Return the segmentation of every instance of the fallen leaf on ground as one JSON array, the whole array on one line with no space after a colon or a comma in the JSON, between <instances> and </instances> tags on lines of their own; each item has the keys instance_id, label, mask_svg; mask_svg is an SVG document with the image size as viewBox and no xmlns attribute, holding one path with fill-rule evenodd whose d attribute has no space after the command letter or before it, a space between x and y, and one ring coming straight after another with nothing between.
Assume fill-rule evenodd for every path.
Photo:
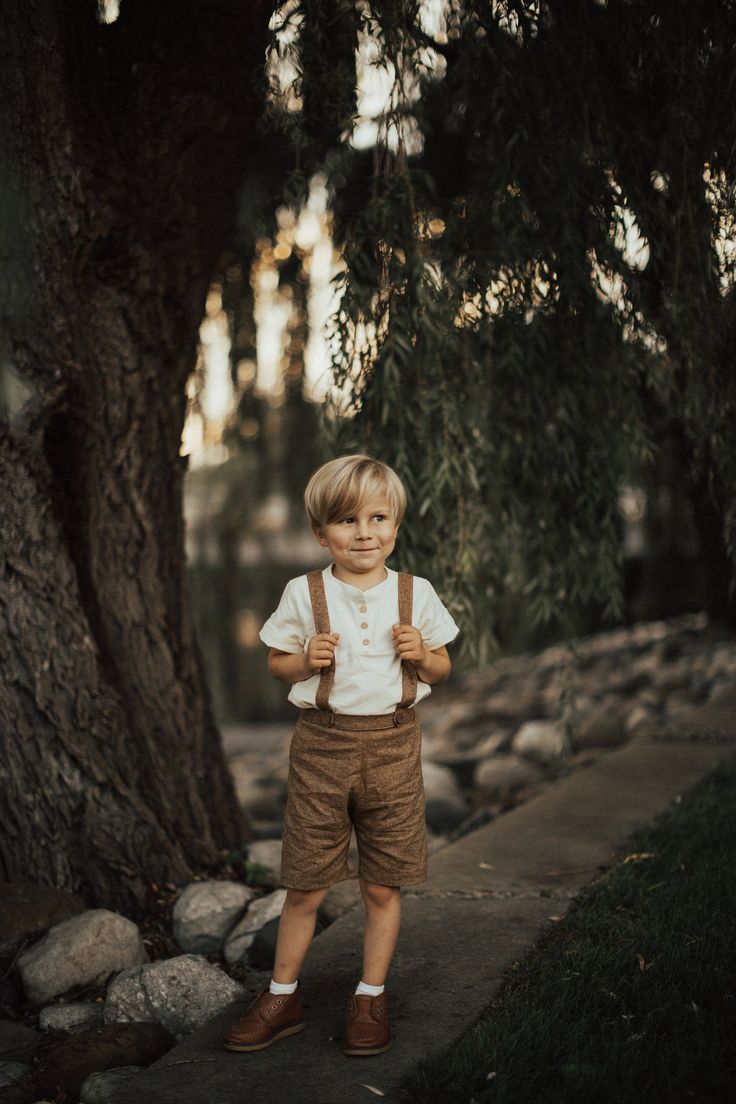
<instances>
[{"instance_id":1,"label":"fallen leaf on ground","mask_svg":"<svg viewBox=\"0 0 736 1104\"><path fill-rule=\"evenodd\" d=\"M487 869L494 869L494 866L485 862L479 862L478 865L480 868Z\"/></svg>"},{"instance_id":2,"label":"fallen leaf on ground","mask_svg":"<svg viewBox=\"0 0 736 1104\"><path fill-rule=\"evenodd\" d=\"M564 920L564 914L560 914L562 915L552 915L547 917L548 920L554 921L558 922Z\"/></svg>"},{"instance_id":3,"label":"fallen leaf on ground","mask_svg":"<svg viewBox=\"0 0 736 1104\"><path fill-rule=\"evenodd\" d=\"M376 1087L365 1083L361 1083L362 1087L366 1087L370 1091L376 1095L381 1096L385 1096L385 1093Z\"/></svg>"},{"instance_id":4,"label":"fallen leaf on ground","mask_svg":"<svg viewBox=\"0 0 736 1104\"><path fill-rule=\"evenodd\" d=\"M641 853L633 853L627 856L623 860L623 865L631 861L638 861L649 858L656 857L654 853L648 853L645 852Z\"/></svg>"}]
</instances>

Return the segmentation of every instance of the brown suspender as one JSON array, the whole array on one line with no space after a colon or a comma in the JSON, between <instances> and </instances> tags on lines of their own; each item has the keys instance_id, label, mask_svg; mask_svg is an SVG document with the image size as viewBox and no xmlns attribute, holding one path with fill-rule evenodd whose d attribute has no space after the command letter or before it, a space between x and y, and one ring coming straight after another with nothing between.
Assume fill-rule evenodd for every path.
<instances>
[{"instance_id":1,"label":"brown suspender","mask_svg":"<svg viewBox=\"0 0 736 1104\"><path fill-rule=\"evenodd\" d=\"M401 571L398 576L398 589L399 623L407 625L412 625L413 605L413 575ZM398 710L406 710L414 703L417 692L417 673L413 663L403 660L401 664L402 676L402 697L394 717L396 721Z\"/></svg>"},{"instance_id":2,"label":"brown suspender","mask_svg":"<svg viewBox=\"0 0 736 1104\"><path fill-rule=\"evenodd\" d=\"M315 624L317 634L331 633L330 624L322 571L316 570L307 574L307 579ZM417 676L415 666L407 661L401 661L402 679L402 697L394 713L394 721L397 725L405 719L399 711L408 709L415 701L417 690ZM329 666L322 668L316 695L316 707L327 714L327 724L333 724L335 715L329 704L329 696L333 685L335 672L334 657ZM410 625L412 620L413 598L413 575L399 571L398 578L398 591L399 623Z\"/></svg>"},{"instance_id":3,"label":"brown suspender","mask_svg":"<svg viewBox=\"0 0 736 1104\"><path fill-rule=\"evenodd\" d=\"M321 571L313 571L308 573L307 578L316 630L316 634L331 633L323 576ZM335 667L334 656L329 666L321 669L319 682L316 694L316 708L325 711L329 710L329 695L334 681Z\"/></svg>"}]
</instances>

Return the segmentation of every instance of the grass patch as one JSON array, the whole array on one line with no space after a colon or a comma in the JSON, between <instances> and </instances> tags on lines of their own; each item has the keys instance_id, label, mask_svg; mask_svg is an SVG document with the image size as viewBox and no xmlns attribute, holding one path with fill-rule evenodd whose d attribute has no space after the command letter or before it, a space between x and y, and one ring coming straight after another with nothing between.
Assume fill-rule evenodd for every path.
<instances>
[{"instance_id":1,"label":"grass patch","mask_svg":"<svg viewBox=\"0 0 736 1104\"><path fill-rule=\"evenodd\" d=\"M695 784L653 822L633 833L606 873L576 896L564 920L545 932L529 956L507 972L500 992L475 1026L443 1055L420 1064L403 1086L412 1104L635 1104L679 1104L695 1100L723 1104L736 1099L736 761L724 762Z\"/></svg>"}]
</instances>

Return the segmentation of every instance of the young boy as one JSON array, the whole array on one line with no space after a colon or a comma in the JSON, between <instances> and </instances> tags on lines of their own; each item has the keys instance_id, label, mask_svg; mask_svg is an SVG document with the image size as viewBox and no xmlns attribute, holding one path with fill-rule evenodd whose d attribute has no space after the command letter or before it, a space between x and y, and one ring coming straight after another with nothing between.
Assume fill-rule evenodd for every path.
<instances>
[{"instance_id":1,"label":"young boy","mask_svg":"<svg viewBox=\"0 0 736 1104\"><path fill-rule=\"evenodd\" d=\"M420 753L422 736L413 706L449 675L450 661L446 646L460 631L428 581L386 568L407 504L402 482L391 468L367 455L349 455L326 463L313 474L305 490L305 506L316 539L333 557L328 567L290 580L276 609L259 634L269 648L268 671L293 685L288 699L301 710L291 742L280 883L288 890L280 919L272 982L226 1032L224 1046L237 1051L259 1050L305 1027L298 977L315 928L317 910L331 886L349 877L347 858L353 825L359 852L359 882L366 909L362 977L350 1001L342 1048L346 1055L377 1055L391 1047L385 984L400 925L400 886L422 883L427 877L426 825Z\"/></svg>"}]
</instances>

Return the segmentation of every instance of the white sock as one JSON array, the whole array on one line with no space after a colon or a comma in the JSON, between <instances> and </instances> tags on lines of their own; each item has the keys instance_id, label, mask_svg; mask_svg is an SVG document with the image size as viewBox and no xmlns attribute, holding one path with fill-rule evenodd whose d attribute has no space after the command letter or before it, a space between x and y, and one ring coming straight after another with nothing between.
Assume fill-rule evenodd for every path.
<instances>
[{"instance_id":1,"label":"white sock","mask_svg":"<svg viewBox=\"0 0 736 1104\"><path fill-rule=\"evenodd\" d=\"M291 983L279 983L271 979L270 986L270 992L274 994L293 994L297 988L298 980Z\"/></svg>"},{"instance_id":2,"label":"white sock","mask_svg":"<svg viewBox=\"0 0 736 1104\"><path fill-rule=\"evenodd\" d=\"M384 985L376 986L369 985L361 980L356 988L355 995L361 995L361 994L374 996L378 996L383 992L385 987Z\"/></svg>"}]
</instances>

